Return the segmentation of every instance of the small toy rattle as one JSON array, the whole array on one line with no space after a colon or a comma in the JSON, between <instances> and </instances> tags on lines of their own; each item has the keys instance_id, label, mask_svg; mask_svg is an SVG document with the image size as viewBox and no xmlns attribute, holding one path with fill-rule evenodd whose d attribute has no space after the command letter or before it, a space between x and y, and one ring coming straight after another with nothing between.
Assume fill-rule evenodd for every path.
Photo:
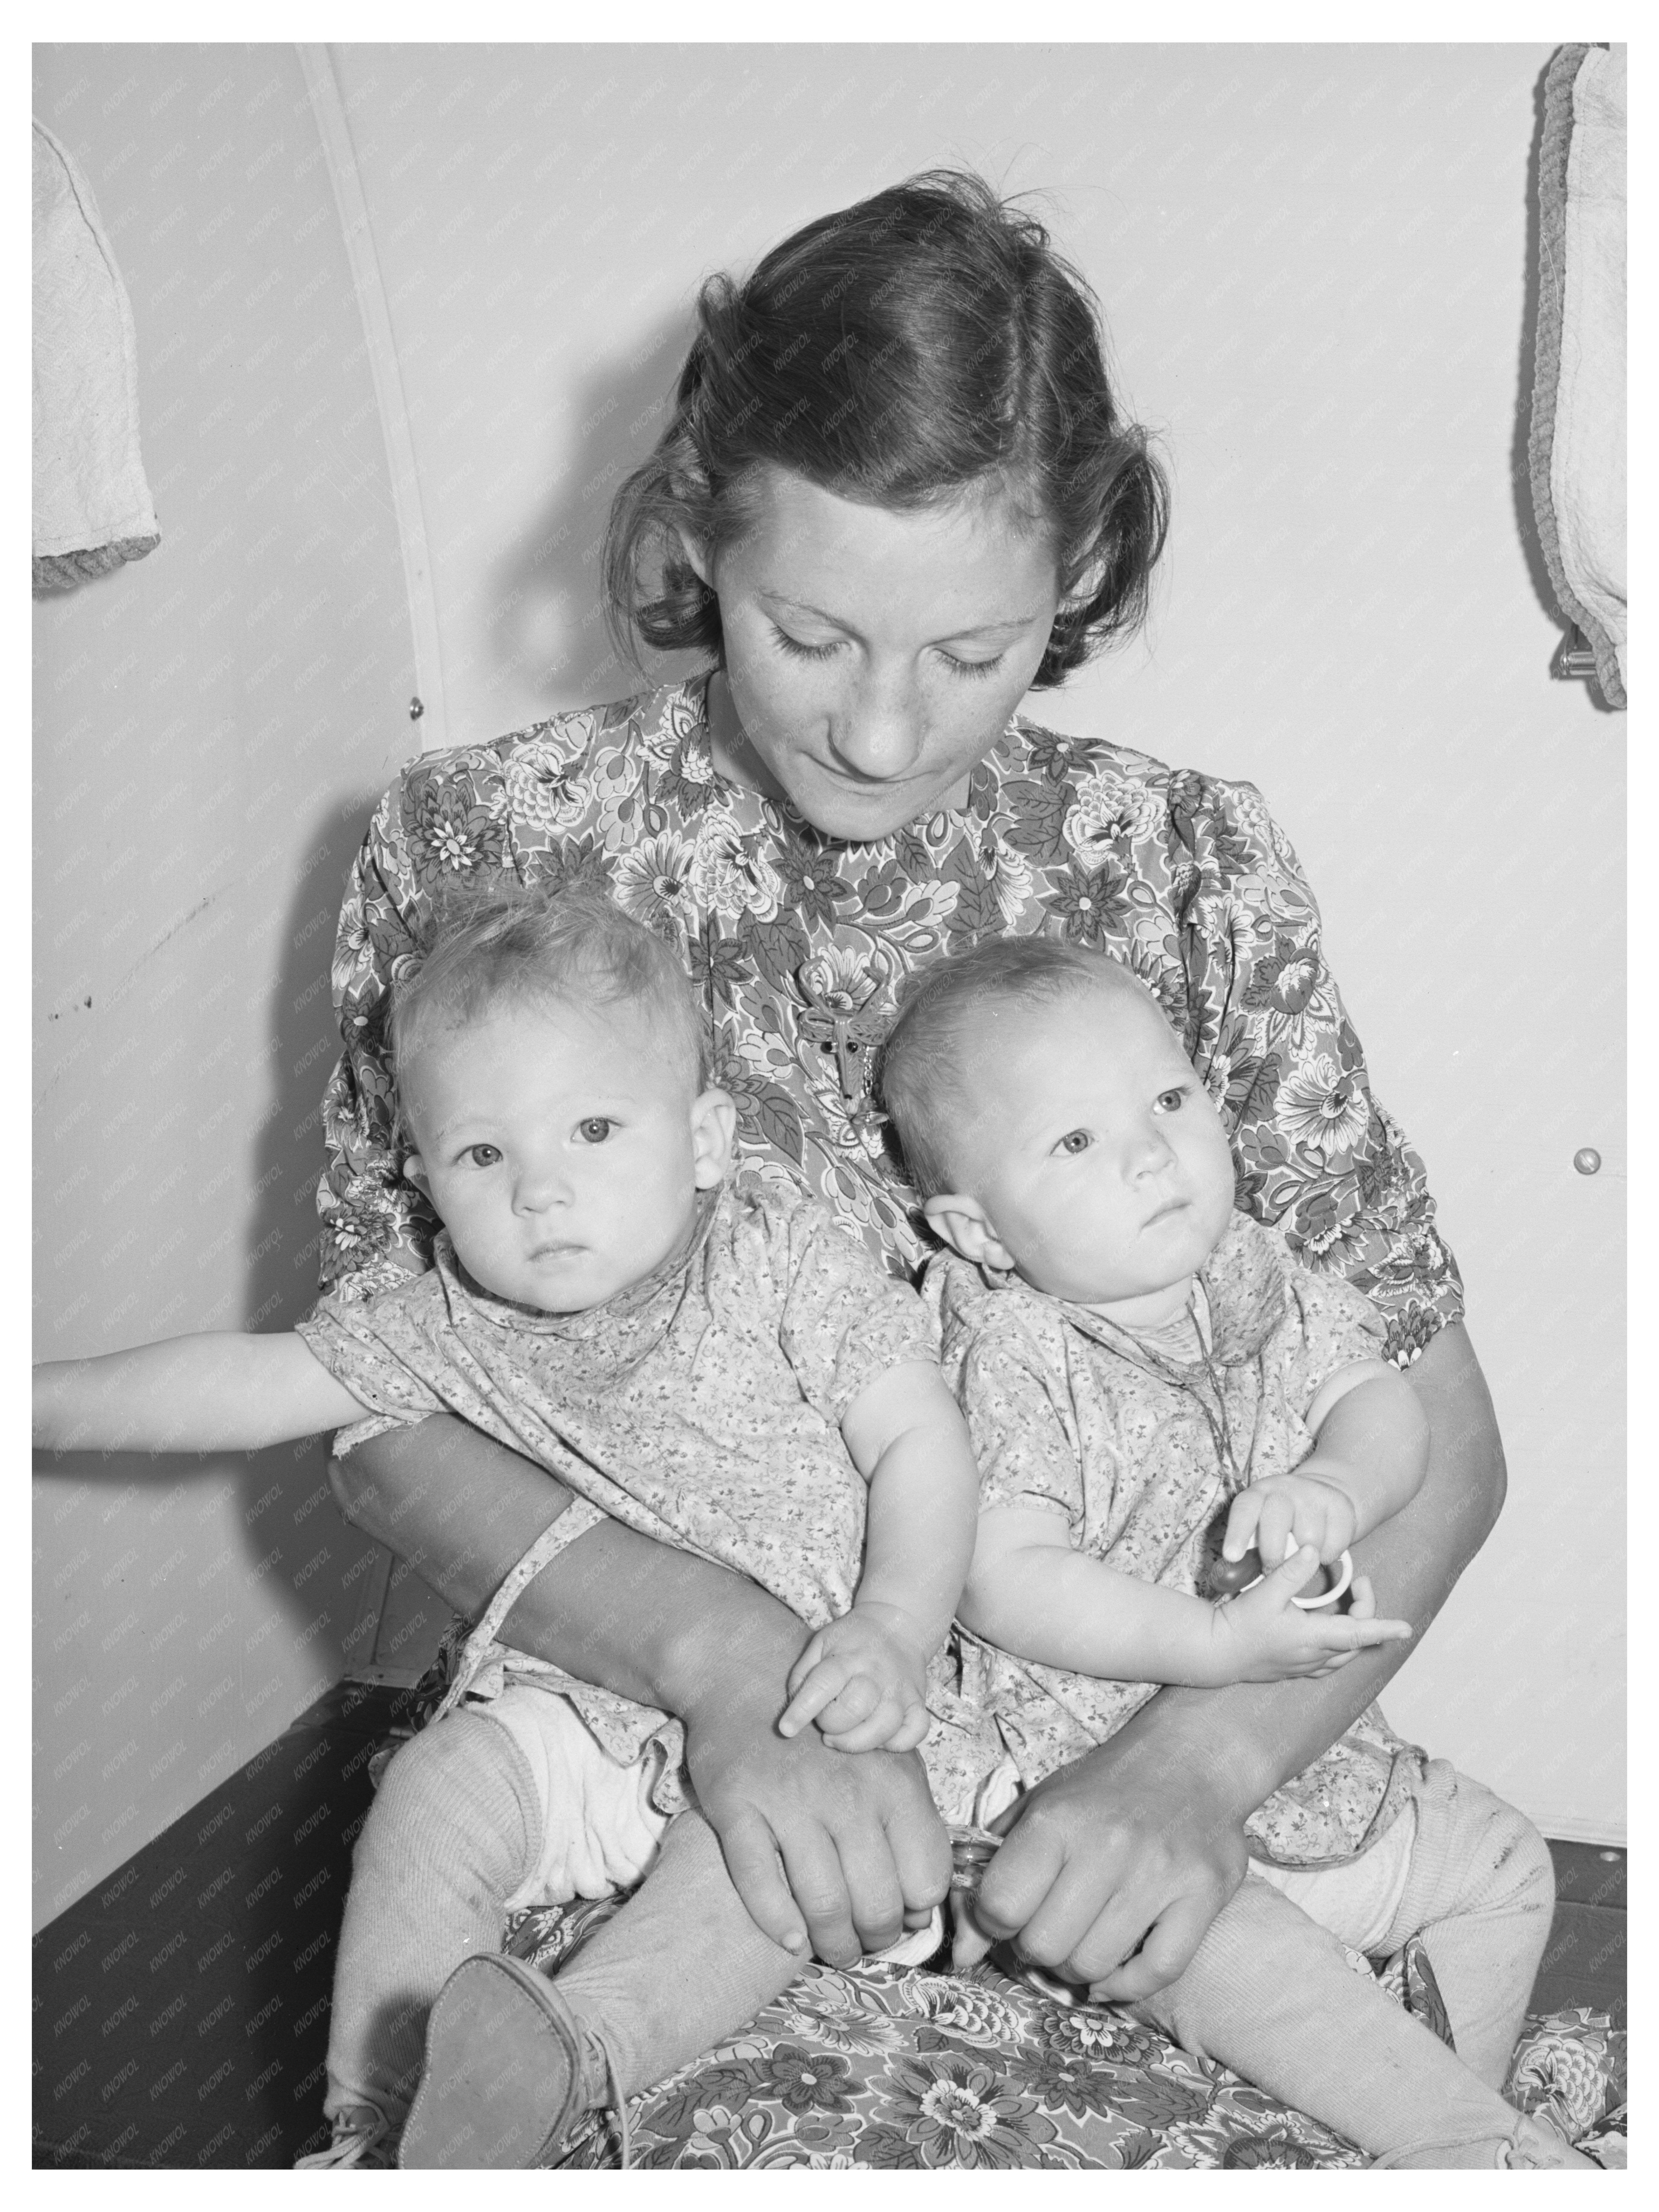
<instances>
[{"instance_id":1,"label":"small toy rattle","mask_svg":"<svg viewBox=\"0 0 1659 2212\"><path fill-rule=\"evenodd\" d=\"M954 1827L950 1830L952 1856L951 1891L961 1895L965 1902L977 1893L985 1871L1004 1838L988 1831ZM1087 1988L1063 1981L1021 1957L1010 1942L996 1945L989 1954L991 1961L1012 1978L1017 1978L1067 2008L1091 2003Z\"/></svg>"},{"instance_id":2,"label":"small toy rattle","mask_svg":"<svg viewBox=\"0 0 1659 2212\"><path fill-rule=\"evenodd\" d=\"M1258 1552L1251 1549L1236 1561L1217 1557L1209 1565L1206 1577L1209 1594L1217 1598L1241 1595L1263 1580L1266 1571ZM1315 1610L1332 1605L1346 1594L1352 1583L1353 1571L1351 1553L1345 1548L1333 1567L1322 1565L1318 1571L1322 1577L1336 1577L1330 1587L1316 1595L1297 1595L1291 1601L1301 1610ZM1299 1547L1294 1535L1287 1538L1285 1559L1291 1558Z\"/></svg>"}]
</instances>

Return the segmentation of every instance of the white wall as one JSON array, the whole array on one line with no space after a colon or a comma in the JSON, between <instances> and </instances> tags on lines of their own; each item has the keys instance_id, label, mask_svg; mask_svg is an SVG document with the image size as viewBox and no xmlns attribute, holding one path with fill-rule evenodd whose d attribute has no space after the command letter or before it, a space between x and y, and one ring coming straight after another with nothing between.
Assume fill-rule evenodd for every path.
<instances>
[{"instance_id":1,"label":"white wall","mask_svg":"<svg viewBox=\"0 0 1659 2212\"><path fill-rule=\"evenodd\" d=\"M317 1108L334 1047L327 974L341 885L371 799L413 750L410 625L383 445L334 203L294 50L279 48L36 48L34 104L90 179L136 317L143 451L164 535L148 558L35 608L34 1268L36 1356L71 1356L201 1327L283 1326L313 1298ZM319 1445L241 1458L37 1460L34 1524L35 1922L50 1918L270 1741L366 1646L351 1633L377 1581L372 1549L343 1527L329 1498Z\"/></svg>"},{"instance_id":2,"label":"white wall","mask_svg":"<svg viewBox=\"0 0 1659 2212\"><path fill-rule=\"evenodd\" d=\"M1383 1096L1421 1146L1468 1283L1472 1333L1493 1387L1510 1458L1507 1516L1389 1699L1396 1720L1506 1791L1557 1832L1622 1833L1622 722L1547 673L1556 637L1516 517L1516 430L1529 256L1528 159L1546 46L336 49L391 299L432 542L452 742L632 687L605 646L592 565L611 485L647 447L684 349L696 280L750 260L796 223L931 163L967 160L1012 188L1047 187L1058 235L1102 294L1127 391L1174 463L1176 522L1150 639L1037 703L1045 717L1263 787L1300 850L1324 906L1328 947ZM1605 1161L1594 1180L1571 1166L1584 1145Z\"/></svg>"},{"instance_id":3,"label":"white wall","mask_svg":"<svg viewBox=\"0 0 1659 2212\"><path fill-rule=\"evenodd\" d=\"M1517 526L1512 468L1528 252L1528 155L1544 46L1474 48L337 48L392 311L431 545L452 742L630 687L603 641L592 564L611 483L647 448L683 350L696 278L748 261L795 223L933 161L970 161L1012 187L1049 187L1056 233L1102 293L1129 398L1163 436L1177 478L1175 533L1151 638L1038 703L1047 719L1262 785L1301 850L1380 1090L1427 1157L1510 1449L1507 1516L1389 1699L1395 1719L1506 1791L1554 1832L1621 1833L1622 726L1546 673L1553 639ZM307 1306L331 910L370 798L413 749L410 631L385 457L332 198L291 49L37 49L35 105L87 168L134 301L146 459L165 534L155 554L36 616L37 1352L83 1352L156 1329L291 1320ZM341 1528L313 1447L254 1462L84 1464L36 1488L37 1914L47 1918L242 1760L346 1662L368 1550ZM1607 1163L1593 1181L1570 1166L1583 1144Z\"/></svg>"}]
</instances>

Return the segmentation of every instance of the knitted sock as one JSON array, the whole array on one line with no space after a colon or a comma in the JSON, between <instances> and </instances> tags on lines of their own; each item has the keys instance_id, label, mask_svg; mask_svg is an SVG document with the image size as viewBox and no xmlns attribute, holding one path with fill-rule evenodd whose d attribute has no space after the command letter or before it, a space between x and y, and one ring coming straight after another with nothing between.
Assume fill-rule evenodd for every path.
<instances>
[{"instance_id":1,"label":"knitted sock","mask_svg":"<svg viewBox=\"0 0 1659 2212\"><path fill-rule=\"evenodd\" d=\"M1173 1984L1133 2008L1194 2054L1213 2057L1286 2104L1309 2113L1376 2156L1416 2150L1419 2146L1491 2146L1492 2155L1475 2162L1495 2164L1498 2145L1512 2140L1520 2116L1448 2048L1348 1963L1340 1943L1267 1883L1249 1876L1212 1925L1188 1970Z\"/></svg>"},{"instance_id":2,"label":"knitted sock","mask_svg":"<svg viewBox=\"0 0 1659 2212\"><path fill-rule=\"evenodd\" d=\"M1445 1761L1431 1761L1417 1805L1417 1833L1406 1887L1383 1947L1391 1951L1420 1933L1449 2014L1459 2057L1491 2088L1503 2087L1553 1919L1554 1877L1547 1845L1522 1814Z\"/></svg>"},{"instance_id":3,"label":"knitted sock","mask_svg":"<svg viewBox=\"0 0 1659 2212\"><path fill-rule=\"evenodd\" d=\"M669 1824L657 1863L635 1894L585 1943L556 1981L559 1994L584 2027L602 2033L616 2063L620 2087L629 2096L651 2087L741 2027L803 1972L808 1961L775 1945L753 1923L732 1885L714 1832L700 1814L688 1810Z\"/></svg>"},{"instance_id":4,"label":"knitted sock","mask_svg":"<svg viewBox=\"0 0 1659 2212\"><path fill-rule=\"evenodd\" d=\"M542 1820L528 1762L507 1729L483 1713L463 1710L416 1735L390 1762L356 1844L337 1962L327 2060L326 2113L331 2118L349 2106L372 2106L400 2127L422 2071L427 2014L448 1975L469 1954L499 1950L507 1924L503 1902L526 1879L540 1847Z\"/></svg>"}]
</instances>

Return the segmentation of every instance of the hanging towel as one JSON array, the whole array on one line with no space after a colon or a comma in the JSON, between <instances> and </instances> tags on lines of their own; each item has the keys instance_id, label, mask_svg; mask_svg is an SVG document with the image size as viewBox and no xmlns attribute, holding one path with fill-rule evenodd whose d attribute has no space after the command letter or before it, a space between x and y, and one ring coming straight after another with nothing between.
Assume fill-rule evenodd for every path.
<instances>
[{"instance_id":1,"label":"hanging towel","mask_svg":"<svg viewBox=\"0 0 1659 2212\"><path fill-rule=\"evenodd\" d=\"M1547 72L1540 173L1540 289L1528 458L1533 501L1544 558L1561 612L1581 630L1594 656L1596 684L1609 707L1625 708L1627 614L1626 546L1626 48L1571 44L1559 48Z\"/></svg>"},{"instance_id":2,"label":"hanging towel","mask_svg":"<svg viewBox=\"0 0 1659 2212\"><path fill-rule=\"evenodd\" d=\"M160 541L160 532L139 452L135 334L129 302L85 178L59 140L37 119L33 125L33 588L35 597L68 588L150 551Z\"/></svg>"}]
</instances>

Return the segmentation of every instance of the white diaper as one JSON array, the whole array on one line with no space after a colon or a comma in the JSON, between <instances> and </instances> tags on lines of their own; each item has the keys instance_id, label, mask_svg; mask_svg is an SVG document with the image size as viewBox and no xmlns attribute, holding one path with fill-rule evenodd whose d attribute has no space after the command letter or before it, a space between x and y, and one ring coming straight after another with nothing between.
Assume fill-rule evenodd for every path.
<instances>
[{"instance_id":1,"label":"white diaper","mask_svg":"<svg viewBox=\"0 0 1659 2212\"><path fill-rule=\"evenodd\" d=\"M670 1816L653 1806L650 1795L660 1769L663 1753L655 1745L631 1765L620 1764L604 1751L564 1695L521 1680L510 1682L499 1696L466 1709L500 1723L522 1751L533 1776L543 1821L541 1847L532 1873L507 1902L508 1911L567 1903L576 1898L600 1898L632 1886L653 1865Z\"/></svg>"},{"instance_id":2,"label":"white diaper","mask_svg":"<svg viewBox=\"0 0 1659 2212\"><path fill-rule=\"evenodd\" d=\"M1377 1841L1352 1860L1334 1867L1309 1869L1285 1869L1252 1858L1249 1872L1275 1887L1316 1922L1357 1952L1370 1954L1380 1950L1401 1907L1409 1873L1417 1827L1416 1808L1409 1802Z\"/></svg>"}]
</instances>

